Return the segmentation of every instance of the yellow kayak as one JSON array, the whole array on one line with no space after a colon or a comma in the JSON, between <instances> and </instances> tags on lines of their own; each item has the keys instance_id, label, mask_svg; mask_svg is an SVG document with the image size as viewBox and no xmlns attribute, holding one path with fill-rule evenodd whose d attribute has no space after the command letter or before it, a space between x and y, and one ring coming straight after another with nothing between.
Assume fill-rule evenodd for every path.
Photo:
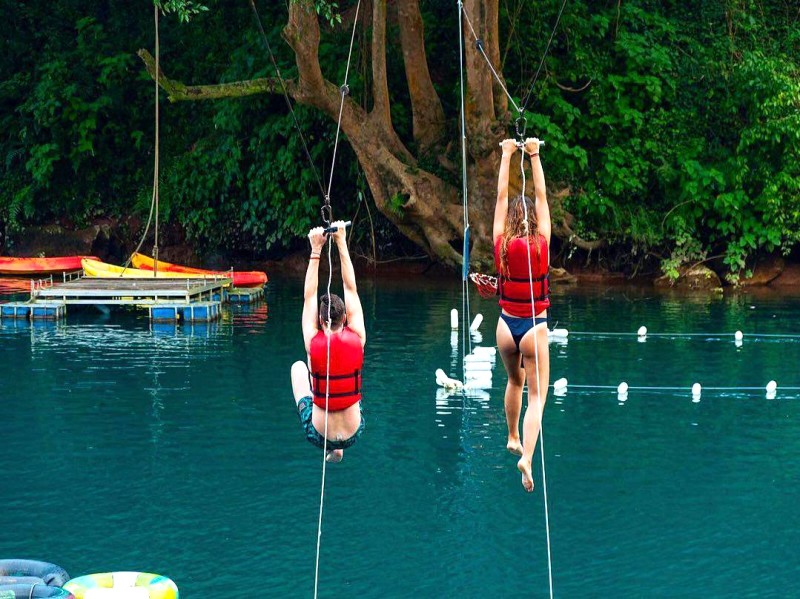
<instances>
[{"instance_id":1,"label":"yellow kayak","mask_svg":"<svg viewBox=\"0 0 800 599\"><path fill-rule=\"evenodd\" d=\"M87 277L106 278L155 278L153 271L143 270L135 268L125 268L90 259L84 259L80 262ZM157 278L181 278L179 279L194 278L216 279L225 278L218 275L208 275L166 272L158 271Z\"/></svg>"}]
</instances>

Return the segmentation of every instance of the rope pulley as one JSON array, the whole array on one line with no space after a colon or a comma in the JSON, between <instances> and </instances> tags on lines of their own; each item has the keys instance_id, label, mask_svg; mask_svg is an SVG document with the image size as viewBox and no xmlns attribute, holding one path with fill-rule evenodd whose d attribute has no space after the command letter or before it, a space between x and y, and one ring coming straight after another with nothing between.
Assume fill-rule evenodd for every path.
<instances>
[{"instance_id":1,"label":"rope pulley","mask_svg":"<svg viewBox=\"0 0 800 599\"><path fill-rule=\"evenodd\" d=\"M348 96L350 93L350 89L349 87L346 83L340 86L340 92L342 96Z\"/></svg>"}]
</instances>

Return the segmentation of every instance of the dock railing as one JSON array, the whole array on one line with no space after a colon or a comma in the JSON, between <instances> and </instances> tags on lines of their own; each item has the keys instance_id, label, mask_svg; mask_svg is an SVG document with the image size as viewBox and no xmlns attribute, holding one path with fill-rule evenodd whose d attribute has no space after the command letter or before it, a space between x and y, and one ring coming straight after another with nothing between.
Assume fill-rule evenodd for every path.
<instances>
[{"instance_id":1,"label":"dock railing","mask_svg":"<svg viewBox=\"0 0 800 599\"><path fill-rule=\"evenodd\" d=\"M64 283L82 278L84 276L84 272L81 268L80 270L69 272L63 272L62 275L63 281Z\"/></svg>"},{"instance_id":2,"label":"dock railing","mask_svg":"<svg viewBox=\"0 0 800 599\"><path fill-rule=\"evenodd\" d=\"M35 299L39 294L40 291L44 289L53 287L53 278L52 273L49 277L41 279L31 279L31 299Z\"/></svg>"}]
</instances>

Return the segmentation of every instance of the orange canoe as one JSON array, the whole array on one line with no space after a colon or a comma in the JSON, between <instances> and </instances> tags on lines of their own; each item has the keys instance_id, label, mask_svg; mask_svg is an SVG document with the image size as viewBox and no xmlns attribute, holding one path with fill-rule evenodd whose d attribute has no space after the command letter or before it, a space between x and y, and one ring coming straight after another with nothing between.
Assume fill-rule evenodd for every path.
<instances>
[{"instance_id":1,"label":"orange canoe","mask_svg":"<svg viewBox=\"0 0 800 599\"><path fill-rule=\"evenodd\" d=\"M65 257L31 258L15 257L0 257L0 274L24 275L47 274L58 273L81 270L81 261L83 258L98 259L91 256L68 256Z\"/></svg>"},{"instance_id":2,"label":"orange canoe","mask_svg":"<svg viewBox=\"0 0 800 599\"><path fill-rule=\"evenodd\" d=\"M268 278L265 272L259 271L233 271L233 286L242 288L249 287L260 287L267 283ZM158 271L192 274L213 275L228 276L230 273L226 271L214 271L177 265L162 261L158 261ZM154 270L154 265L155 261L150 257L139 253L135 253L132 258L132 264L137 268L144 270Z\"/></svg>"}]
</instances>

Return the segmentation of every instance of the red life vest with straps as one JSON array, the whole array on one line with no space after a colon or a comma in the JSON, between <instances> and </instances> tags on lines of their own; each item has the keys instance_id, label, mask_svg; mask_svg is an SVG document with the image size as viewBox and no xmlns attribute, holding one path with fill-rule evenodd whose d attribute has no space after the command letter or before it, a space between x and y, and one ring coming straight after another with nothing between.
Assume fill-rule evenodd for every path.
<instances>
[{"instance_id":1,"label":"red life vest with straps","mask_svg":"<svg viewBox=\"0 0 800 599\"><path fill-rule=\"evenodd\" d=\"M364 354L360 337L346 325L339 331L330 334L330 361L328 374L328 339L324 331L320 330L311 340L309 353L311 366L310 373L314 404L325 410L326 390L326 380L329 380L328 399L330 411L343 410L361 401L362 371Z\"/></svg>"},{"instance_id":2,"label":"red life vest with straps","mask_svg":"<svg viewBox=\"0 0 800 599\"><path fill-rule=\"evenodd\" d=\"M530 275L532 277L535 314L539 314L550 306L549 293L549 253L547 241L543 235L538 235L539 245L538 252L533 238L530 242L530 272L529 274L528 252L525 238L520 237L509 240L507 255L507 272L503 272L500 255L503 236L496 237L494 248L495 263L498 273L498 289L500 297L499 304L504 311L513 317L528 318L533 316L531 305L531 288Z\"/></svg>"}]
</instances>

